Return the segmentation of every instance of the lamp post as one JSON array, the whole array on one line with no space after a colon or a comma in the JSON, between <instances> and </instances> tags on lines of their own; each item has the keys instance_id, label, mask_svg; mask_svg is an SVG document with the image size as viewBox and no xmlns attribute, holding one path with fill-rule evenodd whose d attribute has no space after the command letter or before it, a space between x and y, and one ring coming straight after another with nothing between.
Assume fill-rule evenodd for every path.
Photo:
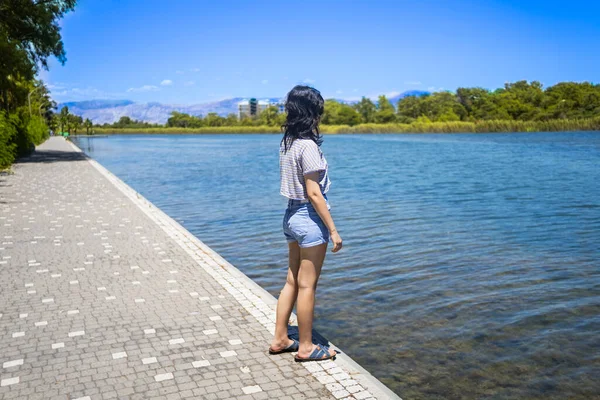
<instances>
[{"instance_id":1,"label":"lamp post","mask_svg":"<svg viewBox=\"0 0 600 400\"><path fill-rule=\"evenodd\" d=\"M29 108L30 118L32 114L31 105L31 95L37 90L41 88L41 86L38 86L30 91L28 95L28 100Z\"/></svg>"}]
</instances>

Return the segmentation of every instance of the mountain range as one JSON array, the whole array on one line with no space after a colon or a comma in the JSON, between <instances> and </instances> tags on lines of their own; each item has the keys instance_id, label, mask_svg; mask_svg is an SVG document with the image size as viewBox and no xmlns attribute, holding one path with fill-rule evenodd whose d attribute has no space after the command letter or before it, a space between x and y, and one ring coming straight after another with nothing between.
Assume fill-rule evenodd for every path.
<instances>
[{"instance_id":1,"label":"mountain range","mask_svg":"<svg viewBox=\"0 0 600 400\"><path fill-rule=\"evenodd\" d=\"M63 106L67 106L71 114L81 115L84 119L88 118L96 124L112 123L118 121L120 117L127 116L133 119L153 123L165 124L170 115L174 111L195 115L200 115L204 116L212 112L224 116L230 113L238 114L238 103L245 98L236 97L223 100L192 105L170 104L164 104L156 102L138 103L128 100L94 100L59 103L56 109L60 110ZM394 104L399 100L407 96L420 96L429 93L416 90L404 92L388 99ZM283 102L283 98L269 98L270 101ZM357 102L340 99L338 101L349 104Z\"/></svg>"}]
</instances>

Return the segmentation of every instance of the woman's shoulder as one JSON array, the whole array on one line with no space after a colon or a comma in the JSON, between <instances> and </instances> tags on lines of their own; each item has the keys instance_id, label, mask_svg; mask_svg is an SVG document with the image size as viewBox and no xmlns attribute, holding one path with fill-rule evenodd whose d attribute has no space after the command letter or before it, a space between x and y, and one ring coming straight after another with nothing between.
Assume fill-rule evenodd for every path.
<instances>
[{"instance_id":1,"label":"woman's shoulder","mask_svg":"<svg viewBox=\"0 0 600 400\"><path fill-rule=\"evenodd\" d=\"M301 138L296 140L296 142L299 142L298 145L301 150L308 150L315 151L315 150L320 152L320 147L311 139L310 139Z\"/></svg>"}]
</instances>

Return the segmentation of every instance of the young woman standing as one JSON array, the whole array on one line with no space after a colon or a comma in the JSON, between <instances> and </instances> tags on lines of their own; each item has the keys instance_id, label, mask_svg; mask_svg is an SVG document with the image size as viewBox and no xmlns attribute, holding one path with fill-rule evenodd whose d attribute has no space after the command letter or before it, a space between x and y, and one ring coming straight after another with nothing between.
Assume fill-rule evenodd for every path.
<instances>
[{"instance_id":1,"label":"young woman standing","mask_svg":"<svg viewBox=\"0 0 600 400\"><path fill-rule=\"evenodd\" d=\"M336 352L326 346L312 344L312 329L315 299L315 292L329 241L333 242L333 253L338 252L342 247L342 240L335 227L326 194L330 185L327 162L320 148L322 141L318 126L324 110L324 101L319 91L311 87L298 85L289 92L286 101L287 120L283 127L285 133L280 145L280 154L281 194L289 199L283 222L283 231L289 246L289 266L286 282L278 298L275 335L269 350L270 354L297 351L295 358L297 362L326 360L335 357ZM288 321L296 300L299 332L299 342L288 337Z\"/></svg>"}]
</instances>

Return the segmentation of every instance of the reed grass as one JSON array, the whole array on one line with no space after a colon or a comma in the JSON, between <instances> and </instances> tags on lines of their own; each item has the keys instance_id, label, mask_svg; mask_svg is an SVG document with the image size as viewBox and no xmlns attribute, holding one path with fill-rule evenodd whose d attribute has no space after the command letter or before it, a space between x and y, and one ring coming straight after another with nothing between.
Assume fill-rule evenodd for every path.
<instances>
[{"instance_id":1,"label":"reed grass","mask_svg":"<svg viewBox=\"0 0 600 400\"><path fill-rule=\"evenodd\" d=\"M462 121L402 124L395 123L389 124L361 124L353 126L343 125L321 125L321 132L325 134L382 133L496 133L529 132L574 131L600 131L600 117L588 119L567 119L539 121L494 120L486 121L466 122ZM166 127L138 128L94 128L95 134L191 134L273 134L280 133L280 128L271 126L222 126L220 127L184 128Z\"/></svg>"}]
</instances>

